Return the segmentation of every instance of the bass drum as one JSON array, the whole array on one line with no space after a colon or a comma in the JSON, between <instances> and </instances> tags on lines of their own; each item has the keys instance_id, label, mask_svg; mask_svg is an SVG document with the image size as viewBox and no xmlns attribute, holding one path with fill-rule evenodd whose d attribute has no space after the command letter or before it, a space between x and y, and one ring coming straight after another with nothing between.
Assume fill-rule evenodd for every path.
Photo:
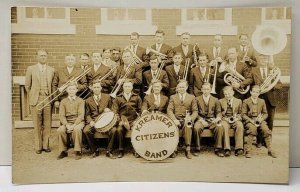
<instances>
[{"instance_id":1,"label":"bass drum","mask_svg":"<svg viewBox=\"0 0 300 192\"><path fill-rule=\"evenodd\" d=\"M154 161L158 161L163 160L167 158L176 150L179 140L179 132L177 127L174 122L170 117L163 113L157 112L152 112L143 115L137 119L134 123L132 128L131 139L132 144L135 151L142 157L147 160Z\"/></svg>"},{"instance_id":2,"label":"bass drum","mask_svg":"<svg viewBox=\"0 0 300 192\"><path fill-rule=\"evenodd\" d=\"M117 121L117 117L115 113L111 111L107 112L105 112L100 115L97 119L95 123L95 128L97 132L104 133L108 132L108 131L114 127Z\"/></svg>"}]
</instances>

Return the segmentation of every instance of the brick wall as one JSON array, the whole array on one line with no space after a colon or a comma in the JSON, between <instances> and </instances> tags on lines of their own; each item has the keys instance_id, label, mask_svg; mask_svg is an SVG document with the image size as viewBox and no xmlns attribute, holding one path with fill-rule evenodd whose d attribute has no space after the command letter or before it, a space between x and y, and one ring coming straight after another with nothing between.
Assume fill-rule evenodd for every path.
<instances>
[{"instance_id":1,"label":"brick wall","mask_svg":"<svg viewBox=\"0 0 300 192\"><path fill-rule=\"evenodd\" d=\"M67 53L73 53L77 55L84 52L90 53L95 50L100 50L105 47L113 47L118 46L123 48L128 44L129 36L100 35L96 35L95 26L101 23L101 9L89 9L80 8L76 9L71 9L70 13L71 23L76 25L76 35L56 35L22 34L12 34L12 76L24 76L28 66L36 63L35 55L35 51L40 48L46 49L49 53L48 57L49 65L56 68L63 65L64 57ZM180 25L181 21L181 9L152 9L152 24L165 31L166 35L165 42L171 46L175 46L179 44L180 40L176 33L176 25ZM252 34L256 26L261 23L261 9L256 8L252 9L233 9L233 16L232 14L233 25L238 25L238 33L245 33ZM286 48L274 58L278 66L281 68L283 75L289 75L289 65L290 61L289 57L290 49L290 35ZM13 120L20 120L20 93L18 85L13 85L12 103L13 111ZM213 36L192 36L192 43L197 42L202 49L211 44ZM153 36L140 36L140 44L145 47L154 43ZM235 36L224 36L224 44L228 46L236 46L238 38ZM12 8L11 13L11 23L17 23L17 12L16 8Z\"/></svg>"}]
</instances>

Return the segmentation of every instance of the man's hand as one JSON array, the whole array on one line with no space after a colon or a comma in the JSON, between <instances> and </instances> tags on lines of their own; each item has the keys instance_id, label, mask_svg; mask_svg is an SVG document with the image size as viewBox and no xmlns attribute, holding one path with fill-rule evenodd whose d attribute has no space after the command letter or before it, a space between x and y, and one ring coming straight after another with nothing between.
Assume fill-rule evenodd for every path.
<instances>
[{"instance_id":1,"label":"man's hand","mask_svg":"<svg viewBox=\"0 0 300 192\"><path fill-rule=\"evenodd\" d=\"M93 121L91 121L90 124L91 127L94 127L95 126L95 122Z\"/></svg>"},{"instance_id":2,"label":"man's hand","mask_svg":"<svg viewBox=\"0 0 300 192\"><path fill-rule=\"evenodd\" d=\"M71 124L67 124L66 126L67 130L67 133L71 133L73 130L75 126L75 124L69 125Z\"/></svg>"},{"instance_id":3,"label":"man's hand","mask_svg":"<svg viewBox=\"0 0 300 192\"><path fill-rule=\"evenodd\" d=\"M181 124L179 120L175 119L174 122L177 127L179 127Z\"/></svg>"},{"instance_id":4,"label":"man's hand","mask_svg":"<svg viewBox=\"0 0 300 192\"><path fill-rule=\"evenodd\" d=\"M238 88L240 87L240 83L238 83L234 81L232 84L232 87L237 89Z\"/></svg>"},{"instance_id":5,"label":"man's hand","mask_svg":"<svg viewBox=\"0 0 300 192\"><path fill-rule=\"evenodd\" d=\"M54 104L55 108L59 108L60 102L59 101L55 101Z\"/></svg>"},{"instance_id":6,"label":"man's hand","mask_svg":"<svg viewBox=\"0 0 300 192\"><path fill-rule=\"evenodd\" d=\"M104 111L105 112L109 112L112 111L108 108L105 108Z\"/></svg>"}]
</instances>

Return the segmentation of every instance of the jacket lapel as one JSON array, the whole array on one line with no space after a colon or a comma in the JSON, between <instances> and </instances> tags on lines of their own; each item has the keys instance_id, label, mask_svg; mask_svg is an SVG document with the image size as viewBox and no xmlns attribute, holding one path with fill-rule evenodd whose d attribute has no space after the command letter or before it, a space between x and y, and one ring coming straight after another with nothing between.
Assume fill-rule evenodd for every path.
<instances>
[{"instance_id":1,"label":"jacket lapel","mask_svg":"<svg viewBox=\"0 0 300 192\"><path fill-rule=\"evenodd\" d=\"M225 98L220 101L220 102L223 108L223 112L226 113L227 109L227 102Z\"/></svg>"},{"instance_id":2,"label":"jacket lapel","mask_svg":"<svg viewBox=\"0 0 300 192\"><path fill-rule=\"evenodd\" d=\"M37 63L35 69L35 73L37 76L37 78L40 82L40 78L39 71L40 73L39 65Z\"/></svg>"}]
</instances>

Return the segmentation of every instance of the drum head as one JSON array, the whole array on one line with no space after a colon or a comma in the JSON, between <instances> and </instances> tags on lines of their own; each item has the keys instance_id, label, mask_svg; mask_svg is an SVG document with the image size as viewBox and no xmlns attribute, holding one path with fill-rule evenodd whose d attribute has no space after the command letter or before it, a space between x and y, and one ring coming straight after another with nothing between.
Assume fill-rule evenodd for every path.
<instances>
[{"instance_id":1,"label":"drum head","mask_svg":"<svg viewBox=\"0 0 300 192\"><path fill-rule=\"evenodd\" d=\"M110 111L111 112L106 112L101 115L98 119L100 119L96 122L95 123L95 128L100 129L108 125L113 119L115 114L114 113Z\"/></svg>"},{"instance_id":2,"label":"drum head","mask_svg":"<svg viewBox=\"0 0 300 192\"><path fill-rule=\"evenodd\" d=\"M155 161L162 160L167 158L174 152L178 145L179 137L178 129L174 122L167 115L162 113L157 112L153 113L146 114L137 119L132 128L131 141L134 148L137 153L142 157L148 160Z\"/></svg>"}]
</instances>

